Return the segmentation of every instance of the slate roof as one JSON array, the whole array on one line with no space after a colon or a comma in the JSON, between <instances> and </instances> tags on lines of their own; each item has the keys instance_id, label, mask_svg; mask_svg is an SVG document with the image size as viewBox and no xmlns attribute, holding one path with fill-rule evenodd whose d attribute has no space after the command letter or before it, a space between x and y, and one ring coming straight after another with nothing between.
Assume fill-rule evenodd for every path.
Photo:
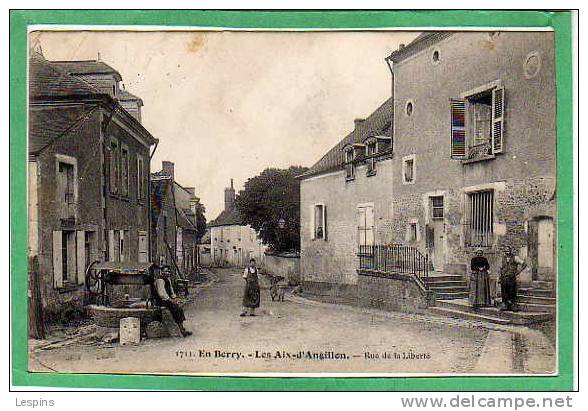
<instances>
[{"instance_id":1,"label":"slate roof","mask_svg":"<svg viewBox=\"0 0 588 411\"><path fill-rule=\"evenodd\" d=\"M368 137L378 135L392 137L393 107L393 99L391 98L386 101L371 114L351 132L344 137L337 145L330 150L307 171L299 177L304 178L314 175L336 170L343 168L345 163L345 155L343 149L347 144L362 143Z\"/></svg>"},{"instance_id":2,"label":"slate roof","mask_svg":"<svg viewBox=\"0 0 588 411\"><path fill-rule=\"evenodd\" d=\"M245 225L244 221L241 215L236 208L232 208L227 210L223 210L216 219L213 220L206 226L211 227L225 226L232 225Z\"/></svg>"},{"instance_id":3,"label":"slate roof","mask_svg":"<svg viewBox=\"0 0 588 411\"><path fill-rule=\"evenodd\" d=\"M29 95L32 100L43 98L43 97L52 98L76 96L88 96L100 94L100 91L91 84L77 77L71 75L58 64L48 61L37 55L32 55L29 64Z\"/></svg>"},{"instance_id":4,"label":"slate roof","mask_svg":"<svg viewBox=\"0 0 588 411\"><path fill-rule=\"evenodd\" d=\"M117 81L121 81L122 78L119 72L107 64L101 61L95 60L83 60L81 61L54 61L52 62L62 66L69 74L78 75L107 74L113 74Z\"/></svg>"},{"instance_id":5,"label":"slate roof","mask_svg":"<svg viewBox=\"0 0 588 411\"><path fill-rule=\"evenodd\" d=\"M80 106L78 107L72 107L67 110L63 110L59 108L29 109L29 154L34 155L38 154L41 150L74 128L89 117L97 107Z\"/></svg>"},{"instance_id":6,"label":"slate roof","mask_svg":"<svg viewBox=\"0 0 588 411\"><path fill-rule=\"evenodd\" d=\"M140 97L136 96L129 92L124 89L120 89L116 97L119 101L139 101L139 102L141 106L143 105L143 101Z\"/></svg>"}]
</instances>

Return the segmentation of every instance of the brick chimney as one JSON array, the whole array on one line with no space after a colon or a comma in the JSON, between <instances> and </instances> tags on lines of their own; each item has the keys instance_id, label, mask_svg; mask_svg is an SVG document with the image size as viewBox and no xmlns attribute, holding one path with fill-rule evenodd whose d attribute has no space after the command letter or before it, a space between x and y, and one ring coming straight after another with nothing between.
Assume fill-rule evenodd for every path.
<instances>
[{"instance_id":1,"label":"brick chimney","mask_svg":"<svg viewBox=\"0 0 588 411\"><path fill-rule=\"evenodd\" d=\"M165 174L169 176L171 176L172 180L174 180L174 163L170 161L162 161L162 169Z\"/></svg>"},{"instance_id":2,"label":"brick chimney","mask_svg":"<svg viewBox=\"0 0 588 411\"><path fill-rule=\"evenodd\" d=\"M233 179L231 179L230 182L230 187L225 188L225 210L229 210L233 208L235 203L235 192L233 184Z\"/></svg>"}]
</instances>

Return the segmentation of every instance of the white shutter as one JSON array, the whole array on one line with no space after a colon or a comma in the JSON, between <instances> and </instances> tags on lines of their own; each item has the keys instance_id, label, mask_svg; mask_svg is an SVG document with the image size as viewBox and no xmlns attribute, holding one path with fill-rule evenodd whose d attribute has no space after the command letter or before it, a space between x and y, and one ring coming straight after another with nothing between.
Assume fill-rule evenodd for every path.
<instances>
[{"instance_id":1,"label":"white shutter","mask_svg":"<svg viewBox=\"0 0 588 411\"><path fill-rule=\"evenodd\" d=\"M366 245L374 245L375 241L374 240L375 234L374 236L375 226L375 220L374 211L373 207L367 207L365 208L366 222Z\"/></svg>"},{"instance_id":2,"label":"white shutter","mask_svg":"<svg viewBox=\"0 0 588 411\"><path fill-rule=\"evenodd\" d=\"M139 252L138 256L139 262L147 262L148 260L147 243L147 235L145 232L139 231L138 236L138 246Z\"/></svg>"},{"instance_id":3,"label":"white shutter","mask_svg":"<svg viewBox=\"0 0 588 411\"><path fill-rule=\"evenodd\" d=\"M53 283L55 288L60 288L63 286L62 259L62 231L53 231L53 247L52 251L53 255Z\"/></svg>"},{"instance_id":4,"label":"white shutter","mask_svg":"<svg viewBox=\"0 0 588 411\"><path fill-rule=\"evenodd\" d=\"M108 239L109 261L114 263L115 259L115 253L114 234L114 230L109 230L108 233Z\"/></svg>"},{"instance_id":5,"label":"white shutter","mask_svg":"<svg viewBox=\"0 0 588 411\"><path fill-rule=\"evenodd\" d=\"M315 205L311 205L310 208L310 217L309 222L311 238L313 241L316 237L316 231L315 226L316 222L315 215Z\"/></svg>"},{"instance_id":6,"label":"white shutter","mask_svg":"<svg viewBox=\"0 0 588 411\"><path fill-rule=\"evenodd\" d=\"M505 97L504 88L500 87L494 89L492 93L492 147L493 153L501 153L503 149L504 121Z\"/></svg>"},{"instance_id":7,"label":"white shutter","mask_svg":"<svg viewBox=\"0 0 588 411\"><path fill-rule=\"evenodd\" d=\"M127 240L125 237L124 230L120 230L119 233L119 245L118 243L119 249L120 261L123 262L125 261L125 256L127 253L128 244L127 246Z\"/></svg>"},{"instance_id":8,"label":"white shutter","mask_svg":"<svg viewBox=\"0 0 588 411\"><path fill-rule=\"evenodd\" d=\"M85 231L77 231L76 236L77 272L77 284L84 284L85 280L86 257L85 252Z\"/></svg>"}]
</instances>

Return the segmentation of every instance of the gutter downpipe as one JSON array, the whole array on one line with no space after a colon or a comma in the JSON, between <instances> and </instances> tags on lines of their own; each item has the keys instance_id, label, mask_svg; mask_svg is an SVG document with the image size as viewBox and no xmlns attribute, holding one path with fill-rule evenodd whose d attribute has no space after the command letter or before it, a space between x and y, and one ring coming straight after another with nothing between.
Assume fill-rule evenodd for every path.
<instances>
[{"instance_id":1,"label":"gutter downpipe","mask_svg":"<svg viewBox=\"0 0 588 411\"><path fill-rule=\"evenodd\" d=\"M153 250L152 249L152 226L153 226L151 210L152 206L151 197L151 161L157 149L159 143L159 139L155 139L155 146L149 157L148 183L148 194L146 199L148 206L148 234L149 254L148 259L150 263L152 259Z\"/></svg>"}]
</instances>

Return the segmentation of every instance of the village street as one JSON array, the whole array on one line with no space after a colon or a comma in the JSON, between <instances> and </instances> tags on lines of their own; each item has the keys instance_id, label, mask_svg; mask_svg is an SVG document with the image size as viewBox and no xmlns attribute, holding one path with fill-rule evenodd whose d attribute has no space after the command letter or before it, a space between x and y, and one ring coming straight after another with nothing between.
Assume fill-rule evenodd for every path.
<instances>
[{"instance_id":1,"label":"village street","mask_svg":"<svg viewBox=\"0 0 588 411\"><path fill-rule=\"evenodd\" d=\"M314 302L295 296L288 296L285 302L272 302L267 289L262 289L262 305L257 317L239 317L243 281L240 269L217 269L213 274L213 280L205 287L201 288L186 307L189 327L195 334L185 339L177 336L142 341L140 345L123 347L116 344L80 343L49 350L37 350L32 353L30 367L33 371L132 373L188 373L307 372L374 372L417 373L440 372L448 373L505 372L544 372L532 364L552 363L553 352L541 337L541 333L524 328L513 329L460 320L380 312ZM525 337L521 340L531 342L533 356L523 361L524 352L513 356L515 336L521 331ZM551 356L551 361L545 361L545 356Z\"/></svg>"}]
</instances>

